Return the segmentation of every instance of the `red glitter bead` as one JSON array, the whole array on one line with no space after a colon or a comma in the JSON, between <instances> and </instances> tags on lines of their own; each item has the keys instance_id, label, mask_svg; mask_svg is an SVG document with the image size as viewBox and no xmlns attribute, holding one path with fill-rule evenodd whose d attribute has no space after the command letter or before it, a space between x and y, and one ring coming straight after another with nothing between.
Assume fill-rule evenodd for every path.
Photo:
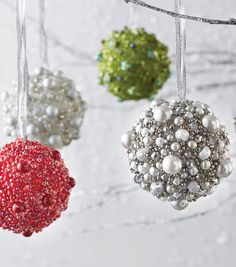
<instances>
[{"instance_id":1,"label":"red glitter bead","mask_svg":"<svg viewBox=\"0 0 236 267\"><path fill-rule=\"evenodd\" d=\"M71 188L75 187L76 183L75 178L74 180L71 176L70 179L69 184L71 187Z\"/></svg>"},{"instance_id":2,"label":"red glitter bead","mask_svg":"<svg viewBox=\"0 0 236 267\"><path fill-rule=\"evenodd\" d=\"M35 141L18 139L13 142L4 146L0 152L0 227L17 233L21 233L23 236L28 237L35 233L42 231L44 227L48 226L60 216L62 211L66 210L70 194L71 189L75 184L74 179L70 177L67 169L64 164L59 152L41 144Z\"/></svg>"}]
</instances>

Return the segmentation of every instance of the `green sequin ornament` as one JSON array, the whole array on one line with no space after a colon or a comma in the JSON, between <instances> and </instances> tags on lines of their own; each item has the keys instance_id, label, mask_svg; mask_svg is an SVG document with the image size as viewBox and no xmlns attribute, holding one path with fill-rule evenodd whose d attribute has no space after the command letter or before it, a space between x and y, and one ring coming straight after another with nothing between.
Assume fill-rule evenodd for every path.
<instances>
[{"instance_id":1,"label":"green sequin ornament","mask_svg":"<svg viewBox=\"0 0 236 267\"><path fill-rule=\"evenodd\" d=\"M147 33L143 28L133 29L126 27L120 32L114 31L108 39L102 41L102 48L100 52L97 56L98 65L99 81L101 85L107 85L109 91L121 100L137 100L147 98L152 98L159 90L170 75L169 64L170 66L170 60L168 57L168 47L156 39L155 35Z\"/></svg>"}]
</instances>

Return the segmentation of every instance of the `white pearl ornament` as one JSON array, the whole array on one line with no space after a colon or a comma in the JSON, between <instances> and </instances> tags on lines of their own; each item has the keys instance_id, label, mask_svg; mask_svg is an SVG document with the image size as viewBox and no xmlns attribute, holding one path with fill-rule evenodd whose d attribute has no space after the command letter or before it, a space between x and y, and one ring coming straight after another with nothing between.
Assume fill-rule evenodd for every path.
<instances>
[{"instance_id":1,"label":"white pearl ornament","mask_svg":"<svg viewBox=\"0 0 236 267\"><path fill-rule=\"evenodd\" d=\"M53 72L45 68L35 69L33 74L29 78L29 90L27 122L26 132L28 139L37 140L41 143L58 149L71 143L71 141L79 138L80 130L83 120L85 112L85 103L82 99L80 93L77 89L73 81L65 77L61 71ZM5 126L7 134L15 138L18 131L17 124L12 122L17 121L17 111L15 106L16 98L16 93L12 92L4 95L4 105L8 108L4 110L8 118L11 118L12 123ZM16 84L14 84L15 91L17 90Z\"/></svg>"},{"instance_id":2,"label":"white pearl ornament","mask_svg":"<svg viewBox=\"0 0 236 267\"><path fill-rule=\"evenodd\" d=\"M221 179L230 175L232 171L232 164L229 157L229 140L224 128L208 106L197 102L186 100L182 101L168 102L163 100L154 102L147 112L145 112L141 118L131 131L132 135L132 139L125 147L129 155L134 154L135 158L129 159L130 165L130 169L134 177L135 182L139 184L141 188L152 193L158 199L170 202L172 207L178 210L183 210L192 202L196 201L201 197L206 196L212 193L220 183Z\"/></svg>"}]
</instances>

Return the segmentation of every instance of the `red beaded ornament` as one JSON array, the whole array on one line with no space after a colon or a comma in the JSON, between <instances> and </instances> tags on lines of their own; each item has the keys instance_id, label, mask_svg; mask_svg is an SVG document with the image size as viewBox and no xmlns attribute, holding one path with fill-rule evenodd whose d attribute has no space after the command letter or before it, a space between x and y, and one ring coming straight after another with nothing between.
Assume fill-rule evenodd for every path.
<instances>
[{"instance_id":1,"label":"red beaded ornament","mask_svg":"<svg viewBox=\"0 0 236 267\"><path fill-rule=\"evenodd\" d=\"M69 176L68 170L65 166L59 152L37 142L22 139L18 139L13 142L4 146L0 152L0 227L28 237L35 233L39 232L56 220L67 207L71 189L75 186L75 180Z\"/></svg>"}]
</instances>

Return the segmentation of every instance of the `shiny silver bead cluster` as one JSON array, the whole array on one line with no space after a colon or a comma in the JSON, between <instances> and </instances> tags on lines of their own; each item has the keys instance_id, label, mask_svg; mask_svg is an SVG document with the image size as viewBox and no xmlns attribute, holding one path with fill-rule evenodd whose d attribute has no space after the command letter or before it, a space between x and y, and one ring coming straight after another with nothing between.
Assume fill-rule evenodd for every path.
<instances>
[{"instance_id":1,"label":"shiny silver bead cluster","mask_svg":"<svg viewBox=\"0 0 236 267\"><path fill-rule=\"evenodd\" d=\"M122 136L122 144L127 150L130 168L136 182L144 189L150 192L159 199L169 201L175 209L181 210L187 207L189 202L195 201L201 197L212 194L222 179L230 175L232 171L232 165L229 156L229 140L224 128L212 112L209 106L201 103L187 100L181 101L170 102L160 99L154 101L149 109L141 115L139 122L128 132Z\"/></svg>"},{"instance_id":2,"label":"shiny silver bead cluster","mask_svg":"<svg viewBox=\"0 0 236 267\"><path fill-rule=\"evenodd\" d=\"M71 79L66 78L61 71L53 72L45 68L39 68L41 69L36 69L29 79L28 115L26 132L29 139L36 140L43 144L59 149L71 143L72 139L78 139L85 112L85 103L81 98L81 96L74 83ZM4 106L4 111L6 115L6 125L4 130L8 136L15 137L18 135L16 99L17 95L16 90L16 85L14 84L15 92L5 92L3 96Z\"/></svg>"}]
</instances>

